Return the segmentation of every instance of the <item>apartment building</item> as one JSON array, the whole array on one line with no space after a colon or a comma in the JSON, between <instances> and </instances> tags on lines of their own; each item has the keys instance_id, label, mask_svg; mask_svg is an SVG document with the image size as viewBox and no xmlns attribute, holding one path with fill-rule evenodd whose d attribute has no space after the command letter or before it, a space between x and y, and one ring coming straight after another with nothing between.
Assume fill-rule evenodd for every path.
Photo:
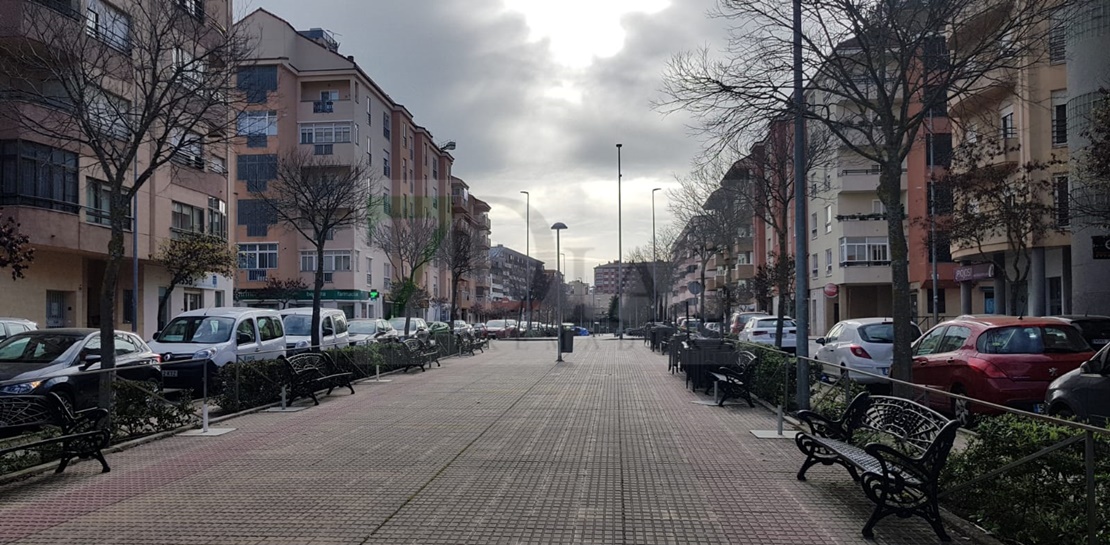
<instances>
[{"instance_id":1,"label":"apartment building","mask_svg":"<svg viewBox=\"0 0 1110 545\"><path fill-rule=\"evenodd\" d=\"M295 150L333 158L338 165L366 164L382 199L384 209L373 214L378 223L429 216L439 224L449 223L451 211L446 201L453 157L434 143L430 132L416 124L410 111L396 102L350 57L340 53L338 43L330 32L317 28L299 31L273 13L259 8L239 22L258 41L251 65L242 69L236 86L249 103L239 119L238 159L233 170L239 211L235 222L240 252L239 303L252 306L273 306L277 303L265 299L264 286L268 279L300 279L311 287L316 267L324 267L323 307L342 309L351 318L384 317L391 313L388 294L397 272L388 256L372 242L365 226L341 229L329 235L323 263L316 263L313 246L298 233L279 224L251 194L273 180L280 155ZM441 267L429 266L418 272L417 283L426 288L432 298L425 319L441 319L444 314L445 289L449 284ZM311 304L311 290L304 290L295 305Z\"/></svg>"},{"instance_id":2,"label":"apartment building","mask_svg":"<svg viewBox=\"0 0 1110 545\"><path fill-rule=\"evenodd\" d=\"M498 244L490 249L489 255L490 271L491 278L490 291L491 302L520 301L525 300L530 282L537 268L542 268L544 262L507 247L502 244Z\"/></svg>"},{"instance_id":3,"label":"apartment building","mask_svg":"<svg viewBox=\"0 0 1110 545\"><path fill-rule=\"evenodd\" d=\"M1057 213L1053 220L1061 231L1049 233L1038 240L1024 241L1031 248L1028 278L1017 290L1025 295L1017 300L1008 300L1011 289L1004 270L1011 268L1018 253L1003 239L989 241L982 248L953 246L951 256L965 264L959 270L960 312L1039 315L1066 313L1079 310L1073 303L1087 299L1087 290L1100 294L1107 288L1099 288L1110 268L1085 259L1088 266L1103 271L1096 279L1085 275L1084 286L1073 286L1073 243L1068 207L1069 197L1069 139L1067 27L1061 17L1057 19L1048 40L1035 52L1038 61L1021 70L997 70L972 92L949 102L949 114L961 129L955 132L958 143L999 142L1003 149L987 158L986 163L1024 165L1058 159L1064 161L1035 176L1048 176L1052 179L1053 194L1037 194L1032 197L1055 206ZM983 25L999 24L1007 16L1004 11L980 13ZM1105 312L1107 308L1094 308L1082 303L1091 312ZM1092 255L1088 241L1086 256Z\"/></svg>"},{"instance_id":4,"label":"apartment building","mask_svg":"<svg viewBox=\"0 0 1110 545\"><path fill-rule=\"evenodd\" d=\"M463 276L458 283L457 306L457 318L472 322L479 320L479 313L489 306L491 285L490 266L490 238L491 226L488 214L491 209L488 203L473 196L469 191L469 185L460 178L451 177L451 201L454 229L471 237L473 251L480 262L472 272Z\"/></svg>"},{"instance_id":5,"label":"apartment building","mask_svg":"<svg viewBox=\"0 0 1110 545\"><path fill-rule=\"evenodd\" d=\"M98 327L103 321L98 296L107 265L110 234L108 196L97 161L77 144L46 138L14 120L23 117L41 118L71 112L70 94L51 87L57 83L28 76L18 81L0 81L0 143L0 204L4 215L15 218L35 249L35 259L24 279L13 281L7 273L0 275L0 315L20 316L37 322L40 327ZM133 328L147 339L158 329L158 300L169 284L169 274L152 260L161 242L184 233L202 233L234 240L227 227L231 195L227 171L235 156L227 145L213 143L181 151L170 163L158 168L138 192L129 212L131 225L124 239L125 262L120 272L115 321L119 329ZM135 0L118 0L111 4L97 0L10 0L0 3L0 38L7 46L53 47L58 44L43 41L43 28L50 27L50 32L84 34L126 56L145 30L137 27L128 13ZM212 275L193 285L175 287L164 318L186 310L231 303L232 280ZM225 29L232 21L230 0L178 1L170 7L190 21ZM126 112L136 91L128 78L109 78L99 82L110 88L115 112ZM153 148L147 145L138 151L137 164L150 164ZM105 139L116 136L107 125ZM18 58L6 58L5 63L25 62Z\"/></svg>"},{"instance_id":6,"label":"apartment building","mask_svg":"<svg viewBox=\"0 0 1110 545\"><path fill-rule=\"evenodd\" d=\"M622 284L621 289L626 290L630 289L630 283L635 278L633 264L623 264L618 260L602 264L594 267L594 273L595 291L599 293L610 294L618 294L618 277L621 277Z\"/></svg>"}]
</instances>

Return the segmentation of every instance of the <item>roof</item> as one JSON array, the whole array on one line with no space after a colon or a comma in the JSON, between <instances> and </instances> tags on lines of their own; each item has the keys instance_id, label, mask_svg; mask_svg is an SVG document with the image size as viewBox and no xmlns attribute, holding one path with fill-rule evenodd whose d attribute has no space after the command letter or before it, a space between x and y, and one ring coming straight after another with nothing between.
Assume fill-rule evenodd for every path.
<instances>
[{"instance_id":1,"label":"roof","mask_svg":"<svg viewBox=\"0 0 1110 545\"><path fill-rule=\"evenodd\" d=\"M310 315L313 311L313 307L299 307L295 308L289 308L278 311L282 316L289 315ZM334 311L337 312L343 312L339 309L333 308L322 308L320 310L322 315L326 312Z\"/></svg>"},{"instance_id":2,"label":"roof","mask_svg":"<svg viewBox=\"0 0 1110 545\"><path fill-rule=\"evenodd\" d=\"M277 312L271 309L248 307L208 307L210 308L197 309L184 312L174 318L184 316L188 317L197 316L240 316L246 314L257 312Z\"/></svg>"},{"instance_id":3,"label":"roof","mask_svg":"<svg viewBox=\"0 0 1110 545\"><path fill-rule=\"evenodd\" d=\"M85 336L94 333L99 332L99 328L50 328L23 332L23 334L41 334L45 333L72 336Z\"/></svg>"},{"instance_id":4,"label":"roof","mask_svg":"<svg viewBox=\"0 0 1110 545\"><path fill-rule=\"evenodd\" d=\"M1069 321L1059 318L1049 317L1014 316L996 315L962 315L950 321L965 321L976 322L982 325L989 326L1040 325L1047 324L1065 324Z\"/></svg>"}]
</instances>

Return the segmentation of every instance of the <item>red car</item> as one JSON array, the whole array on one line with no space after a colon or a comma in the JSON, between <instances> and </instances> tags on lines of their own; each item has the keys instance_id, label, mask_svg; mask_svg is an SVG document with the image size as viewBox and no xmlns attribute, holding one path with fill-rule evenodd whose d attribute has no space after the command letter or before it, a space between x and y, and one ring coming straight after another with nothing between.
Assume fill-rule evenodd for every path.
<instances>
[{"instance_id":1,"label":"red car","mask_svg":"<svg viewBox=\"0 0 1110 545\"><path fill-rule=\"evenodd\" d=\"M913 379L915 383L1018 409L1042 412L1047 387L1053 380L1078 367L1094 355L1092 350L1078 329L1064 320L1054 318L993 316L963 316L938 324L913 343ZM973 413L986 414L999 412L990 408L934 394L928 398L929 404L966 424L973 420Z\"/></svg>"}]
</instances>

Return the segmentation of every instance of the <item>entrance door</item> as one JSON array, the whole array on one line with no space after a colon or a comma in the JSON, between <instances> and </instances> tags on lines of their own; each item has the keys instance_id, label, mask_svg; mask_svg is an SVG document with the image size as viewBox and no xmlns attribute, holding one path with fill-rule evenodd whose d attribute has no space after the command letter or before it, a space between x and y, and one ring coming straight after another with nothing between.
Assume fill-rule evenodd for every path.
<instances>
[{"instance_id":1,"label":"entrance door","mask_svg":"<svg viewBox=\"0 0 1110 545\"><path fill-rule=\"evenodd\" d=\"M46 328L60 328L66 326L66 292L56 291L46 291Z\"/></svg>"},{"instance_id":2,"label":"entrance door","mask_svg":"<svg viewBox=\"0 0 1110 545\"><path fill-rule=\"evenodd\" d=\"M186 291L184 294L184 303L185 311L189 311L203 308L203 294L200 292L194 292Z\"/></svg>"}]
</instances>

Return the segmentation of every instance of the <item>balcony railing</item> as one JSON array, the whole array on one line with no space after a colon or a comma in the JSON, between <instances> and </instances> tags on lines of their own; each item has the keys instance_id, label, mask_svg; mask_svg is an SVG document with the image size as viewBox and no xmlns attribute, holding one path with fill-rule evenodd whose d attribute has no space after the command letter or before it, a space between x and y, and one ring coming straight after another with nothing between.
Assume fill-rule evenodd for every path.
<instances>
[{"instance_id":1,"label":"balcony railing","mask_svg":"<svg viewBox=\"0 0 1110 545\"><path fill-rule=\"evenodd\" d=\"M314 147L314 155L331 155L334 153L334 149L333 144L315 144Z\"/></svg>"},{"instance_id":2,"label":"balcony railing","mask_svg":"<svg viewBox=\"0 0 1110 545\"><path fill-rule=\"evenodd\" d=\"M247 277L248 281L263 281L267 280L267 269L248 269L247 272Z\"/></svg>"},{"instance_id":3,"label":"balcony railing","mask_svg":"<svg viewBox=\"0 0 1110 545\"><path fill-rule=\"evenodd\" d=\"M313 113L334 113L334 102L330 101L313 101Z\"/></svg>"},{"instance_id":4,"label":"balcony railing","mask_svg":"<svg viewBox=\"0 0 1110 545\"><path fill-rule=\"evenodd\" d=\"M78 2L71 0L33 0L37 3L68 17L79 20L81 16Z\"/></svg>"}]
</instances>

